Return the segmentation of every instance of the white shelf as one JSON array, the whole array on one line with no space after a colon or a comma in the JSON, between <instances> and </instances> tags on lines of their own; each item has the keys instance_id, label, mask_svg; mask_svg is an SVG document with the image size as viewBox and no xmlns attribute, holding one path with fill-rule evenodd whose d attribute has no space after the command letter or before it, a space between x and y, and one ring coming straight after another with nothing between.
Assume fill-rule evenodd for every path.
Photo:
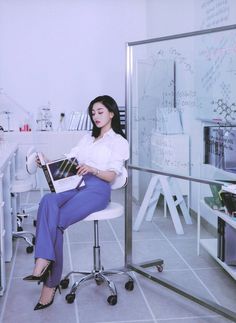
<instances>
[{"instance_id":1,"label":"white shelf","mask_svg":"<svg viewBox=\"0 0 236 323\"><path fill-rule=\"evenodd\" d=\"M236 279L236 266L230 266L220 260L217 256L217 249L218 251L217 242L217 238L205 239L201 239L200 235L201 233L201 218L203 218L217 229L218 223L217 218L219 217L227 223L233 228L236 229L236 219L229 216L227 213L212 209L212 208L204 202L203 196L210 196L211 194L209 185L201 185L200 190L201 197L199 202L198 209L198 230L197 234L198 246L198 255L200 245L211 255L224 270L230 274L233 279ZM222 182L222 186L224 181L236 181L236 174L216 167L212 165L202 163L200 166L200 177L204 179L210 179L208 180L218 181ZM204 148L201 151L201 160L204 161ZM202 129L209 124L205 123L202 124ZM203 131L201 132L202 136L201 139L204 143Z\"/></svg>"},{"instance_id":2,"label":"white shelf","mask_svg":"<svg viewBox=\"0 0 236 323\"><path fill-rule=\"evenodd\" d=\"M217 241L216 237L211 239L200 239L199 242L202 247L223 267L235 280L236 278L236 266L230 266L220 260L217 256ZM207 212L210 218L211 216L213 220L219 217L222 219L232 227L236 230L236 218L235 220L225 213L220 211L216 210L213 209L204 202L204 200L200 200L201 206L201 211Z\"/></svg>"},{"instance_id":3,"label":"white shelf","mask_svg":"<svg viewBox=\"0 0 236 323\"><path fill-rule=\"evenodd\" d=\"M218 211L213 209L209 206L202 200L201 201L201 207L205 208L206 211L213 217L219 217L229 224L231 226L236 229L236 218L233 218L226 214L226 213Z\"/></svg>"},{"instance_id":4,"label":"white shelf","mask_svg":"<svg viewBox=\"0 0 236 323\"><path fill-rule=\"evenodd\" d=\"M217 256L217 239L200 239L200 243L201 245L224 269L235 279L236 279L236 266L230 266L221 261Z\"/></svg>"}]
</instances>

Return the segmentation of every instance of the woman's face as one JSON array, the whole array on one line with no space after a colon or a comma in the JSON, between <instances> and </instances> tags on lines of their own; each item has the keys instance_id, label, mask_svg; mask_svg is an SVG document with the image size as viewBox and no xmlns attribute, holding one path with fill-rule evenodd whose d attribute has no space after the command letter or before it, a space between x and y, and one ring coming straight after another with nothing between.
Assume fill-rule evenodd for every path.
<instances>
[{"instance_id":1,"label":"woman's face","mask_svg":"<svg viewBox=\"0 0 236 323\"><path fill-rule=\"evenodd\" d=\"M104 128L108 131L111 127L111 122L114 115L112 111L111 113L101 102L97 102L93 105L92 112L92 118L94 122L98 128Z\"/></svg>"}]
</instances>

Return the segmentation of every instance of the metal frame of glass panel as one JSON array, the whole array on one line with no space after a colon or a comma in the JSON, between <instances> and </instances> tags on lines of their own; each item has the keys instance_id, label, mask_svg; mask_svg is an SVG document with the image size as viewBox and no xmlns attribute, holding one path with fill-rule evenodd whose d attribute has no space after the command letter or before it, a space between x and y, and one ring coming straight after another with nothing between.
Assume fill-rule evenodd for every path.
<instances>
[{"instance_id":1,"label":"metal frame of glass panel","mask_svg":"<svg viewBox=\"0 0 236 323\"><path fill-rule=\"evenodd\" d=\"M151 260L148 262L141 264L133 263L132 258L132 172L135 171L143 172L160 175L169 176L176 178L184 179L193 182L205 184L218 183L217 181L193 177L191 176L182 176L177 174L160 171L150 168L146 168L133 164L132 158L127 166L129 179L125 193L125 267L142 275L148 279L165 287L199 304L235 322L236 322L236 313L209 300L203 298L165 279L158 278L144 268L158 264L162 264L163 260L161 259ZM127 43L126 82L126 100L127 116L126 131L128 139L130 143L130 149L132 152L132 135L131 131L132 127L131 109L132 97L132 81L133 73L132 69L133 49L136 45L147 44L155 42L159 42L182 38L214 33L231 30L236 30L236 25L232 25L228 26L210 29L193 32L162 37ZM199 193L198 200L200 197Z\"/></svg>"}]
</instances>

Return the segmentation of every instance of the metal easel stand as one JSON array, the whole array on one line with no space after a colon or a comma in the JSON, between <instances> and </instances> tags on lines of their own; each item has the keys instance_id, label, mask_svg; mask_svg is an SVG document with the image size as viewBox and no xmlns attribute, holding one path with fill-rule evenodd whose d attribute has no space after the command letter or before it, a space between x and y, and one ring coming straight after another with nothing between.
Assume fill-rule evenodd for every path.
<instances>
[{"instance_id":1,"label":"metal easel stand","mask_svg":"<svg viewBox=\"0 0 236 323\"><path fill-rule=\"evenodd\" d=\"M154 214L155 209L161 194L163 194L166 202L168 206L173 223L177 234L182 234L184 233L177 208L178 204L179 205L185 220L186 224L193 224L187 208L185 201L178 184L175 178L171 177L172 176L153 175L150 181L149 185L138 213L133 227L134 231L138 231L145 216L147 221L151 221ZM177 198L174 201L174 195ZM166 214L166 207L165 212Z\"/></svg>"}]
</instances>

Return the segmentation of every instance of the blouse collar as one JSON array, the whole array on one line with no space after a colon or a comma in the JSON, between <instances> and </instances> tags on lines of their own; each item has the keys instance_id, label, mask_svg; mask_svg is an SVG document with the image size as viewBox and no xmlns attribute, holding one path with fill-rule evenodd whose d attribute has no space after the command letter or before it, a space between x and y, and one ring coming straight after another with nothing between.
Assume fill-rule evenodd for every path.
<instances>
[{"instance_id":1,"label":"blouse collar","mask_svg":"<svg viewBox=\"0 0 236 323\"><path fill-rule=\"evenodd\" d=\"M115 133L113 129L111 128L110 130L105 133L103 137L110 136L111 137L115 135Z\"/></svg>"},{"instance_id":2,"label":"blouse collar","mask_svg":"<svg viewBox=\"0 0 236 323\"><path fill-rule=\"evenodd\" d=\"M107 137L111 137L111 138L115 136L116 134L112 128L110 129L108 130L110 131L108 131L104 134L102 138L99 139L102 139ZM90 137L94 139L93 140L97 139L93 137Z\"/></svg>"}]
</instances>

